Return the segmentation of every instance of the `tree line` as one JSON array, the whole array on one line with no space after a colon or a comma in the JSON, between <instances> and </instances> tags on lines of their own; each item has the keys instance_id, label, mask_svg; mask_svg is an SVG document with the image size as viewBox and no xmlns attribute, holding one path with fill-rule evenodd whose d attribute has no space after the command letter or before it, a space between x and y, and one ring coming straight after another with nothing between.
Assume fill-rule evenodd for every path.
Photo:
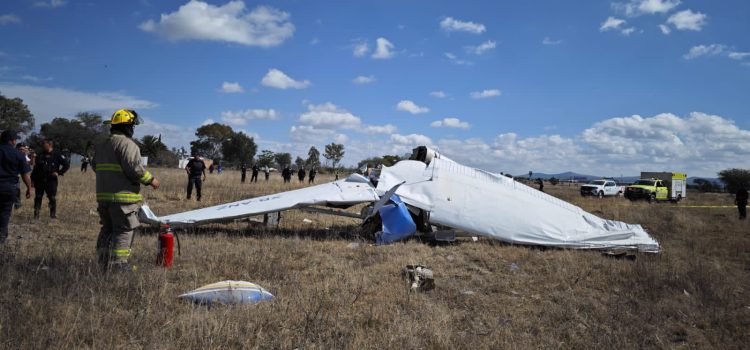
<instances>
[{"instance_id":1,"label":"tree line","mask_svg":"<svg viewBox=\"0 0 750 350\"><path fill-rule=\"evenodd\" d=\"M223 162L228 166L238 166L242 164L275 167L282 168L288 166L337 169L345 153L343 144L331 143L325 146L323 156L326 160L325 166L321 165L320 159L321 153L316 147L311 146L305 158L298 156L292 162L292 154L285 152L276 152L266 149L257 154L258 148L254 138L241 131L234 131L230 126L218 123L202 125L195 131L196 140L190 142L190 152L182 148L170 148L162 142L161 135L146 135L134 141L139 145L142 155L149 157L149 165L172 167L177 166L179 160L194 154L217 161ZM0 93L0 130L12 129L26 135L24 142L37 151L41 150L41 144L44 139L53 139L57 149L70 154L77 154L83 157L90 157L93 152L93 146L109 135L109 127L103 123L104 119L99 113L81 112L70 118L58 117L49 122L41 124L37 132L35 128L35 118L21 98L7 98ZM750 170L733 168L720 171L717 175L724 185L724 190L733 193L740 188L750 188ZM361 160L358 164L358 168L368 165L374 168L378 165L391 166L403 158L395 155L385 155ZM701 191L721 191L721 185L708 180L696 179L694 188Z\"/></svg>"}]
</instances>

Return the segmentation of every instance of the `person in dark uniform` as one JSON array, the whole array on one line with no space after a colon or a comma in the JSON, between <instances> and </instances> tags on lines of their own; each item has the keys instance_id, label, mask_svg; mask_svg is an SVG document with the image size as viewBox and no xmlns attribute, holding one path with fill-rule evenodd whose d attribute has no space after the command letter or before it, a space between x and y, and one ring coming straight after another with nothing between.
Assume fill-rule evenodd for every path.
<instances>
[{"instance_id":1,"label":"person in dark uniform","mask_svg":"<svg viewBox=\"0 0 750 350\"><path fill-rule=\"evenodd\" d=\"M251 182L256 182L257 184L259 169L259 167L257 163L255 163L252 168L252 171Z\"/></svg>"},{"instance_id":2,"label":"person in dark uniform","mask_svg":"<svg viewBox=\"0 0 750 350\"><path fill-rule=\"evenodd\" d=\"M198 155L194 155L192 159L189 160L185 168L188 175L187 196L187 200L191 199L192 191L194 185L196 189L197 201L201 200L202 181L206 181L206 167L204 162Z\"/></svg>"},{"instance_id":3,"label":"person in dark uniform","mask_svg":"<svg viewBox=\"0 0 750 350\"><path fill-rule=\"evenodd\" d=\"M282 171L282 177L284 181L284 183L286 183L290 182L291 176L291 169L287 166L286 165Z\"/></svg>"},{"instance_id":4,"label":"person in dark uniform","mask_svg":"<svg viewBox=\"0 0 750 350\"><path fill-rule=\"evenodd\" d=\"M538 177L537 182L539 186L539 191L544 192L544 183L542 179Z\"/></svg>"},{"instance_id":5,"label":"person in dark uniform","mask_svg":"<svg viewBox=\"0 0 750 350\"><path fill-rule=\"evenodd\" d=\"M209 168L209 173L212 174L213 174L214 170L214 168L215 168L213 163L209 166L208 170Z\"/></svg>"},{"instance_id":6,"label":"person in dark uniform","mask_svg":"<svg viewBox=\"0 0 750 350\"><path fill-rule=\"evenodd\" d=\"M241 183L244 183L246 179L247 165L244 163L243 162L240 169L241 171Z\"/></svg>"},{"instance_id":7,"label":"person in dark uniform","mask_svg":"<svg viewBox=\"0 0 750 350\"><path fill-rule=\"evenodd\" d=\"M18 134L12 130L4 130L0 136L0 246L5 244L9 232L8 230L9 222L12 212L13 205L17 196L16 191L18 187L18 177L21 176L26 187L26 198L31 198L31 180L29 175L31 169L25 156L19 152L14 148L18 139Z\"/></svg>"},{"instance_id":8,"label":"person in dark uniform","mask_svg":"<svg viewBox=\"0 0 750 350\"><path fill-rule=\"evenodd\" d=\"M81 172L85 173L85 171L86 173L88 168L89 162L89 161L88 157L83 157L81 161Z\"/></svg>"},{"instance_id":9,"label":"person in dark uniform","mask_svg":"<svg viewBox=\"0 0 750 350\"><path fill-rule=\"evenodd\" d=\"M735 202L738 208L739 214L739 220L745 220L747 216L747 212L748 196L748 190L742 186L736 193L736 198Z\"/></svg>"},{"instance_id":10,"label":"person in dark uniform","mask_svg":"<svg viewBox=\"0 0 750 350\"><path fill-rule=\"evenodd\" d=\"M315 167L312 167L310 171L308 176L309 180L308 183L310 184L314 183L314 180L316 175L316 171Z\"/></svg>"},{"instance_id":11,"label":"person in dark uniform","mask_svg":"<svg viewBox=\"0 0 750 350\"><path fill-rule=\"evenodd\" d=\"M49 202L50 218L56 218L56 198L58 183L58 177L63 176L65 172L69 169L69 163L64 155L54 151L54 141L47 139L42 142L43 151L37 158L31 176L35 188L34 211L34 218L38 220L44 195L46 194Z\"/></svg>"},{"instance_id":12,"label":"person in dark uniform","mask_svg":"<svg viewBox=\"0 0 750 350\"><path fill-rule=\"evenodd\" d=\"M300 183L303 183L304 181L305 175L306 177L306 171L305 173L304 167L300 167L299 171L298 172L298 178Z\"/></svg>"}]
</instances>

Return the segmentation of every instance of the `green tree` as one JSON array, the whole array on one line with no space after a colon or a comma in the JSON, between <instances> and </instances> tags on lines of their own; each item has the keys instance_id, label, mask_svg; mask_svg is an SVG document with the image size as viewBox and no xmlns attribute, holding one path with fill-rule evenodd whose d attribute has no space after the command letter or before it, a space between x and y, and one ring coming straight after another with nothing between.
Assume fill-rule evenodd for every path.
<instances>
[{"instance_id":1,"label":"green tree","mask_svg":"<svg viewBox=\"0 0 750 350\"><path fill-rule=\"evenodd\" d=\"M239 165L243 163L248 164L254 158L257 151L257 146L253 138L249 137L242 131L235 133L229 138L225 139L222 143L221 152L222 150L222 159L233 165Z\"/></svg>"},{"instance_id":2,"label":"green tree","mask_svg":"<svg viewBox=\"0 0 750 350\"><path fill-rule=\"evenodd\" d=\"M750 170L734 168L722 170L718 174L719 178L725 185L727 190L731 193L736 193L741 187L746 189L750 188Z\"/></svg>"},{"instance_id":3,"label":"green tree","mask_svg":"<svg viewBox=\"0 0 750 350\"><path fill-rule=\"evenodd\" d=\"M343 157L345 153L343 144L332 143L325 146L325 150L324 157L328 160L332 162L332 169L336 169L338 164Z\"/></svg>"},{"instance_id":4,"label":"green tree","mask_svg":"<svg viewBox=\"0 0 750 350\"><path fill-rule=\"evenodd\" d=\"M196 131L195 135L198 139L190 142L192 154L196 154L213 160L218 160L222 158L222 149L223 143L234 135L232 128L226 125L216 123L201 126Z\"/></svg>"},{"instance_id":5,"label":"green tree","mask_svg":"<svg viewBox=\"0 0 750 350\"><path fill-rule=\"evenodd\" d=\"M158 156L159 152L163 150L167 150L167 146L161 142L161 138L151 135L145 135L139 140L137 140L140 150L142 156L146 156L150 158L150 161L154 159Z\"/></svg>"},{"instance_id":6,"label":"green tree","mask_svg":"<svg viewBox=\"0 0 750 350\"><path fill-rule=\"evenodd\" d=\"M312 146L311 147L308 152L308 157L305 163L308 167L313 168L311 167L319 168L320 166L320 153L317 149L316 147Z\"/></svg>"},{"instance_id":7,"label":"green tree","mask_svg":"<svg viewBox=\"0 0 750 350\"><path fill-rule=\"evenodd\" d=\"M303 159L299 156L297 156L295 160L295 164L297 168L297 169L304 168L306 164L305 160Z\"/></svg>"},{"instance_id":8,"label":"green tree","mask_svg":"<svg viewBox=\"0 0 750 350\"><path fill-rule=\"evenodd\" d=\"M28 134L33 128L35 124L34 116L20 98L7 98L0 94L0 130L12 129L20 133Z\"/></svg>"},{"instance_id":9,"label":"green tree","mask_svg":"<svg viewBox=\"0 0 750 350\"><path fill-rule=\"evenodd\" d=\"M292 160L291 155L290 153L277 153L274 155L274 159L279 168L280 169L291 165Z\"/></svg>"},{"instance_id":10,"label":"green tree","mask_svg":"<svg viewBox=\"0 0 750 350\"><path fill-rule=\"evenodd\" d=\"M107 137L108 133L108 127L103 124L103 119L99 114L83 112L78 114L73 118L69 119L60 117L54 118L51 122L41 124L39 134L32 134L28 139L30 145L35 148L40 149L42 139L48 139L53 140L57 149L66 151L88 157L93 150L93 146Z\"/></svg>"},{"instance_id":11,"label":"green tree","mask_svg":"<svg viewBox=\"0 0 750 350\"><path fill-rule=\"evenodd\" d=\"M260 155L258 157L258 165L262 167L269 166L267 167L272 167L275 160L275 153L270 150L262 150Z\"/></svg>"}]
</instances>

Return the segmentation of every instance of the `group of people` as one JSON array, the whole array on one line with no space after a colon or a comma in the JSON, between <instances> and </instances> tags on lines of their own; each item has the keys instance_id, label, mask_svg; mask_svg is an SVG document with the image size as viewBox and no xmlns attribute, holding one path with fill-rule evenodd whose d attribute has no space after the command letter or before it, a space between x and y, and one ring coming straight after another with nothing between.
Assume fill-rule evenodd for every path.
<instances>
[{"instance_id":1,"label":"group of people","mask_svg":"<svg viewBox=\"0 0 750 350\"><path fill-rule=\"evenodd\" d=\"M251 167L252 174L250 182L256 182L257 184L258 179L258 175L261 169L257 163ZM246 180L247 164L243 162L240 168L241 176L241 183L245 183ZM265 180L268 181L270 176L270 169L267 165L263 167L263 171L265 176Z\"/></svg>"},{"instance_id":2,"label":"group of people","mask_svg":"<svg viewBox=\"0 0 750 350\"><path fill-rule=\"evenodd\" d=\"M297 174L298 179L300 183L304 183L306 176L308 177L308 184L314 183L317 172L316 168L312 167L307 173L304 167L299 167ZM291 183L291 179L294 172L289 166L285 166L281 173L284 183Z\"/></svg>"}]
</instances>

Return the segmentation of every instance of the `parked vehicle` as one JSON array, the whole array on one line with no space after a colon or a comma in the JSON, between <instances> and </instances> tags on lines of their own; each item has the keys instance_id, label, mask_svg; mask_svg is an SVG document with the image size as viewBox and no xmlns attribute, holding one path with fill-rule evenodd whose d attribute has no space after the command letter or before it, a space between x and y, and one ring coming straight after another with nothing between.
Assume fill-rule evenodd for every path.
<instances>
[{"instance_id":1,"label":"parked vehicle","mask_svg":"<svg viewBox=\"0 0 750 350\"><path fill-rule=\"evenodd\" d=\"M622 187L618 186L614 180L608 179L601 179L599 180L594 180L580 187L580 192L581 196L586 196L590 195L595 196L601 198L605 196L616 196L620 195L623 191Z\"/></svg>"},{"instance_id":2,"label":"parked vehicle","mask_svg":"<svg viewBox=\"0 0 750 350\"><path fill-rule=\"evenodd\" d=\"M631 200L645 199L652 203L657 200L677 202L687 197L687 175L684 173L658 172L642 172L640 180L625 189L625 197Z\"/></svg>"}]
</instances>

